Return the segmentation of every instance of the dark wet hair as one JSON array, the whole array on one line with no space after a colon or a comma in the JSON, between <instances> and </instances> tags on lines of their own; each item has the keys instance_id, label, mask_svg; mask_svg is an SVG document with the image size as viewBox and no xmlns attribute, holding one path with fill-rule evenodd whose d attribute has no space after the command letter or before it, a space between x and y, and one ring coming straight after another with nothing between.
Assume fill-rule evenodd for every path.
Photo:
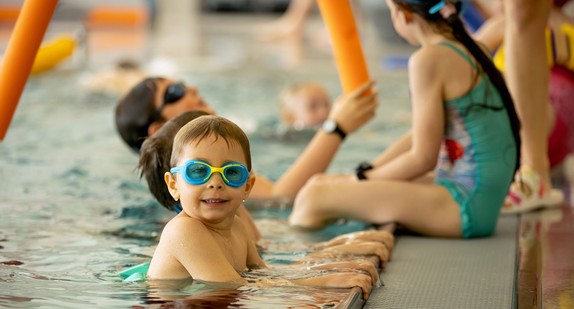
<instances>
[{"instance_id":1,"label":"dark wet hair","mask_svg":"<svg viewBox=\"0 0 574 309\"><path fill-rule=\"evenodd\" d=\"M145 79L132 88L119 102L116 108L115 115L115 121L117 130L124 142L135 152L139 152L143 142L148 135L148 128L153 122L158 120L157 108L155 104L155 95L157 90L156 81L165 79L160 77L154 77Z\"/></svg>"},{"instance_id":2,"label":"dark wet hair","mask_svg":"<svg viewBox=\"0 0 574 309\"><path fill-rule=\"evenodd\" d=\"M249 141L246 135L242 129L230 120L219 116L209 115L200 118L192 122L187 123L177 134L174 140L170 163L171 167L175 167L178 163L186 145L190 143L197 143L209 137L223 138L229 147L232 141L236 141L243 150L246 162L247 169L251 171L252 166Z\"/></svg>"},{"instance_id":3,"label":"dark wet hair","mask_svg":"<svg viewBox=\"0 0 574 309\"><path fill-rule=\"evenodd\" d=\"M149 189L153 195L161 205L170 210L174 210L174 206L178 204L173 198L169 192L164 180L164 175L170 168L170 162L174 138L179 130L189 122L199 117L204 116L209 114L203 111L187 111L168 121L155 133L144 141L141 147L140 156L138 167L140 171L140 178L145 177Z\"/></svg>"},{"instance_id":4,"label":"dark wet hair","mask_svg":"<svg viewBox=\"0 0 574 309\"><path fill-rule=\"evenodd\" d=\"M397 4L420 16L430 22L435 23L439 30L444 33L445 29L451 33L454 38L464 45L467 50L471 53L490 80L494 85L502 98L506 111L508 115L516 147L516 160L515 171L520 167L520 152L521 142L519 133L520 127L520 122L517 115L512 98L507 87L503 76L493 63L489 55L486 54L471 37L466 30L463 23L458 15L460 11L462 3L460 2L452 3L456 6L457 13L444 18L439 12L434 13L430 13L431 8L444 0L392 0ZM446 0L445 3L450 3Z\"/></svg>"}]
</instances>

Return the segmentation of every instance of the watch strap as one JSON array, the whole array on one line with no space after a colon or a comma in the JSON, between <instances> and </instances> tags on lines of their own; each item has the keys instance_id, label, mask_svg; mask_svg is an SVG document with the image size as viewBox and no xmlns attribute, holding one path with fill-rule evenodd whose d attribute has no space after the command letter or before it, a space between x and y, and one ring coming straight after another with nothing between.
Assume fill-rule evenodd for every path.
<instances>
[{"instance_id":1,"label":"watch strap","mask_svg":"<svg viewBox=\"0 0 574 309\"><path fill-rule=\"evenodd\" d=\"M357 178L360 180L367 180L367 178L365 174L364 175L365 172L374 168L373 165L368 162L364 161L366 162L362 162L357 166L356 171Z\"/></svg>"},{"instance_id":2,"label":"watch strap","mask_svg":"<svg viewBox=\"0 0 574 309\"><path fill-rule=\"evenodd\" d=\"M338 134L341 138L343 140L345 139L346 135L346 133L340 128L338 124L336 124L336 128L335 126L334 132Z\"/></svg>"}]
</instances>

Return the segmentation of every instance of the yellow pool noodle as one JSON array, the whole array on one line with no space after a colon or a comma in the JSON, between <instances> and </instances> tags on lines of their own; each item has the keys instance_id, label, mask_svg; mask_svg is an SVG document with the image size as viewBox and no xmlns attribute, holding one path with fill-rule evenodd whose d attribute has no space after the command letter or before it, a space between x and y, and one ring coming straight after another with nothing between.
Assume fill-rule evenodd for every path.
<instances>
[{"instance_id":1,"label":"yellow pool noodle","mask_svg":"<svg viewBox=\"0 0 574 309\"><path fill-rule=\"evenodd\" d=\"M569 52L568 60L564 63L557 63L567 67L572 70L574 70L574 59L572 51L574 51L574 26L566 23L561 26L560 30L563 34L567 36L568 40L569 49L570 53ZM556 63L555 54L555 46L553 36L552 29L548 28L546 30L546 40L547 60L549 67L553 67ZM504 57L504 49L502 44L492 59L496 67L502 72L505 70Z\"/></svg>"},{"instance_id":2,"label":"yellow pool noodle","mask_svg":"<svg viewBox=\"0 0 574 309\"><path fill-rule=\"evenodd\" d=\"M47 71L53 68L67 58L72 55L76 44L75 39L69 35L63 35L43 44L38 51L33 64L31 74L39 74Z\"/></svg>"},{"instance_id":3,"label":"yellow pool noodle","mask_svg":"<svg viewBox=\"0 0 574 309\"><path fill-rule=\"evenodd\" d=\"M561 26L560 31L562 31L566 35L568 39L569 54L568 61L563 64L571 70L574 70L574 26L570 24L566 23Z\"/></svg>"}]
</instances>

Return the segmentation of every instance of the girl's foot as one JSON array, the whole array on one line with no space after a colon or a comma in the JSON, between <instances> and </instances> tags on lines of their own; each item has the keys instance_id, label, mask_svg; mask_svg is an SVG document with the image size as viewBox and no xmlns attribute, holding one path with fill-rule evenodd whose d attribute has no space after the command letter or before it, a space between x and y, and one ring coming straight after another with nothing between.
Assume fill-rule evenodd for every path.
<instances>
[{"instance_id":1,"label":"girl's foot","mask_svg":"<svg viewBox=\"0 0 574 309\"><path fill-rule=\"evenodd\" d=\"M557 189L547 188L546 187L538 174L530 168L523 166L516 174L514 183L511 186L505 202L501 211L504 214L511 214L527 212L536 209L546 207L558 207L564 200L563 192Z\"/></svg>"}]
</instances>

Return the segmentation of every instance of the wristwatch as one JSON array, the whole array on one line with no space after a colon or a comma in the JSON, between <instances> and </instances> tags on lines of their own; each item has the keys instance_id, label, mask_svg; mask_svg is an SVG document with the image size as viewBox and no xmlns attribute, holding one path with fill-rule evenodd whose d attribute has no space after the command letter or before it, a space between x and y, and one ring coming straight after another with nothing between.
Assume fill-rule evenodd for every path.
<instances>
[{"instance_id":1,"label":"wristwatch","mask_svg":"<svg viewBox=\"0 0 574 309\"><path fill-rule=\"evenodd\" d=\"M364 173L365 172L374 168L373 165L368 162L364 161L366 162L361 162L356 168L356 174L358 179L361 180L366 180L367 178Z\"/></svg>"},{"instance_id":2,"label":"wristwatch","mask_svg":"<svg viewBox=\"0 0 574 309\"><path fill-rule=\"evenodd\" d=\"M332 133L336 133L340 136L343 141L346 137L346 133L342 130L334 119L328 119L326 120L325 120L322 126L322 128L325 132L330 134Z\"/></svg>"}]
</instances>

